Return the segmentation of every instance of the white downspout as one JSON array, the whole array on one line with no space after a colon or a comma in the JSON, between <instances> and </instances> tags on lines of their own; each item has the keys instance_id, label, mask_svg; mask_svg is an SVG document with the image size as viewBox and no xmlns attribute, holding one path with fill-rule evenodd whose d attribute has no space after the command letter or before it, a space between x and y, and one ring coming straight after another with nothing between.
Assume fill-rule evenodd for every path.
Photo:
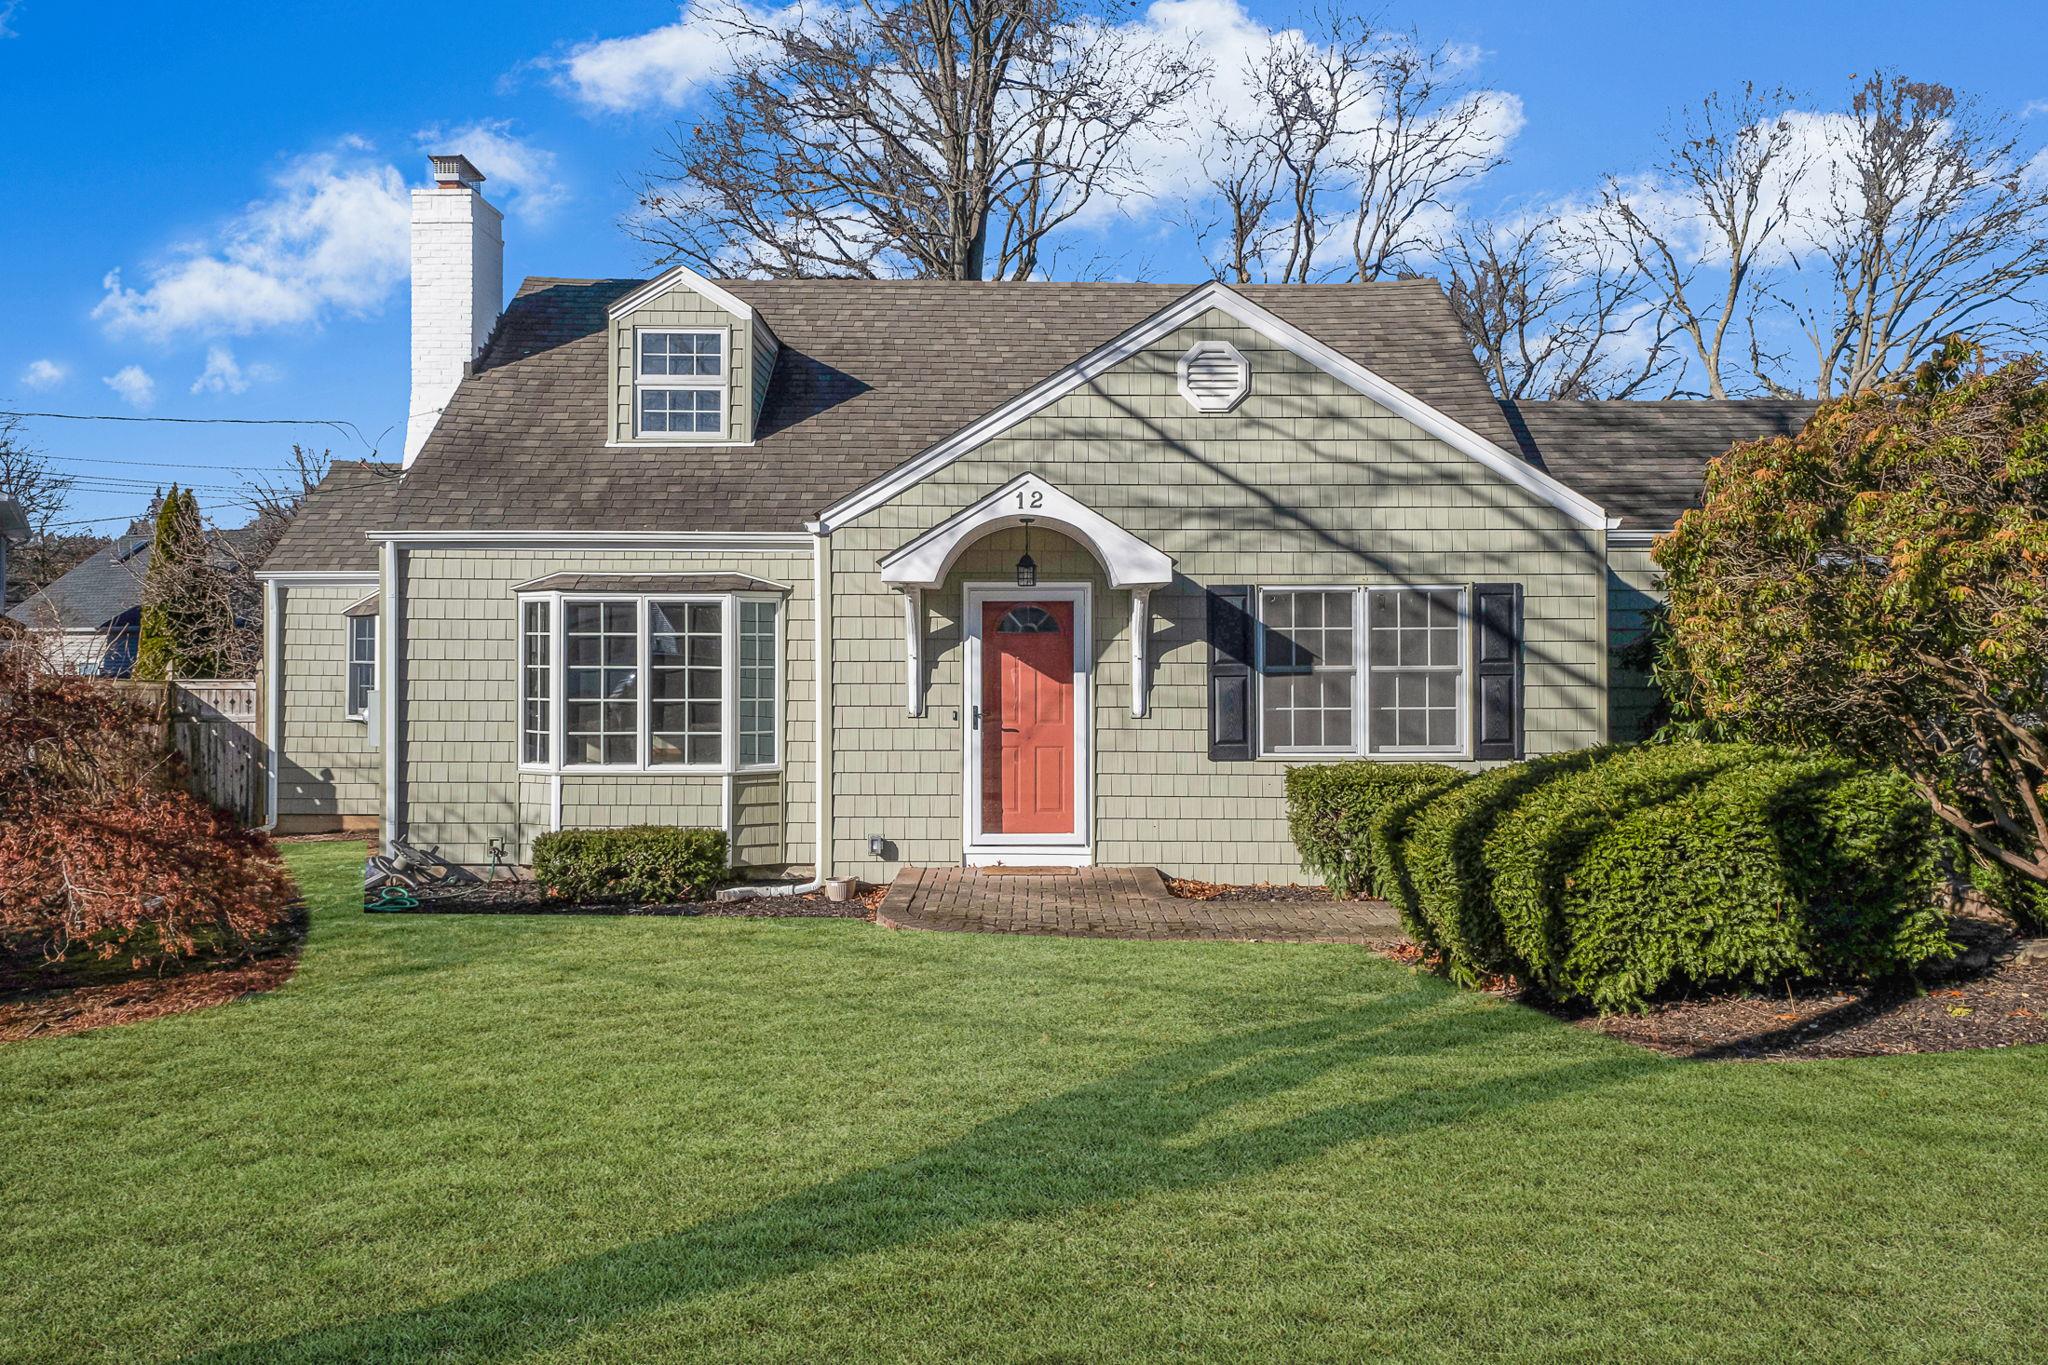
<instances>
[{"instance_id":1,"label":"white downspout","mask_svg":"<svg viewBox=\"0 0 2048 1365\"><path fill-rule=\"evenodd\" d=\"M283 680L282 637L282 603L284 594L275 580L264 580L264 740L266 751L266 831L275 830L279 819L279 749L281 740Z\"/></svg>"},{"instance_id":2,"label":"white downspout","mask_svg":"<svg viewBox=\"0 0 2048 1365\"><path fill-rule=\"evenodd\" d=\"M385 539L380 546L381 591L380 608L383 617L378 644L378 665L382 684L384 791L383 814L383 841L386 853L390 853L399 829L399 783L401 738L399 732L399 683L402 643L399 632L400 550L395 541Z\"/></svg>"}]
</instances>

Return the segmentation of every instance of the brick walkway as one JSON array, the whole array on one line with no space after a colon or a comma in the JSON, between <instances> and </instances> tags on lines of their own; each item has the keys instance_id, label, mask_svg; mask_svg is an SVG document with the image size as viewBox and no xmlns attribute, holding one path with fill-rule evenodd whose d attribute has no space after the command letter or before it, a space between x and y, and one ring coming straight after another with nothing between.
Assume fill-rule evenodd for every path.
<instances>
[{"instance_id":1,"label":"brick walkway","mask_svg":"<svg viewBox=\"0 0 2048 1365\"><path fill-rule=\"evenodd\" d=\"M1099 868L988 872L961 868L901 869L877 912L877 923L889 928L1165 940L1213 940L1377 944L1400 940L1401 934L1393 909L1381 902L1293 902L1201 901L1172 897L1155 868Z\"/></svg>"}]
</instances>

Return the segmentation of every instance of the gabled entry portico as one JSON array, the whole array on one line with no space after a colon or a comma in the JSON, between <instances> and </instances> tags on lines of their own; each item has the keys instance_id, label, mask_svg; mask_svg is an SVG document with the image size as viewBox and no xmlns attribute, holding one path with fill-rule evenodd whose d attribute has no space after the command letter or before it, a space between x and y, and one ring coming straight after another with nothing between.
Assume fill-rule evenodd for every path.
<instances>
[{"instance_id":1,"label":"gabled entry portico","mask_svg":"<svg viewBox=\"0 0 2048 1365\"><path fill-rule=\"evenodd\" d=\"M959 620L963 623L962 826L964 861L1080 865L1091 862L1093 593L1088 582L1033 582L960 584ZM1037 475L1025 473L887 555L879 565L881 581L904 594L906 714L923 716L925 593L940 591L965 548L998 531L1023 526L1079 544L1101 565L1108 587L1130 593L1131 714L1145 716L1150 593L1172 582L1172 559Z\"/></svg>"}]
</instances>

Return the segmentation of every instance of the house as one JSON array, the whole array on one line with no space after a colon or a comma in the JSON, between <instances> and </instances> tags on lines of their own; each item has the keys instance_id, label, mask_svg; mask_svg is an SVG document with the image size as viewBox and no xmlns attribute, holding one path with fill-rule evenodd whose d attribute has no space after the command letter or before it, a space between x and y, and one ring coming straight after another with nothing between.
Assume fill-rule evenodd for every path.
<instances>
[{"instance_id":1,"label":"house","mask_svg":"<svg viewBox=\"0 0 2048 1365\"><path fill-rule=\"evenodd\" d=\"M451 156L413 197L413 417L400 474L352 466L315 492L267 568L274 809L280 829L370 823L469 863L524 855L540 831L646 822L724 828L739 869L890 878L901 865L1134 863L1229 882L1299 879L1282 789L1289 766L1354 757L1482 764L1602 743L1642 707L1643 680L1615 675L1610 649L1656 594L1646 548L1698 494L1703 463L1732 440L1796 428L1805 411L1785 404L1500 404L1488 390L1438 286L1428 281L1312 286L712 280L680 266L647 280L527 279L500 316L501 223L470 163Z\"/></svg>"},{"instance_id":2,"label":"house","mask_svg":"<svg viewBox=\"0 0 2048 1365\"><path fill-rule=\"evenodd\" d=\"M143 578L153 537L145 522L136 524L49 584L28 594L5 615L27 631L51 664L64 672L126 678L133 667L139 626Z\"/></svg>"},{"instance_id":3,"label":"house","mask_svg":"<svg viewBox=\"0 0 2048 1365\"><path fill-rule=\"evenodd\" d=\"M65 672L125 679L133 670L139 637L144 581L155 537L151 522L139 519L101 548L49 584L29 594L5 614L26 631L52 665ZM209 557L216 566L227 570L260 545L260 533L253 527L208 531Z\"/></svg>"}]
</instances>

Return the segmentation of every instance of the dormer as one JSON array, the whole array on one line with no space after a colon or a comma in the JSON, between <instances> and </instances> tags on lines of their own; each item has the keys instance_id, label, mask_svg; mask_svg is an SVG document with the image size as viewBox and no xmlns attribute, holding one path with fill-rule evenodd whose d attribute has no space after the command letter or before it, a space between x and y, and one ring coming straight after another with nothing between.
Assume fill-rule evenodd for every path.
<instances>
[{"instance_id":1,"label":"dormer","mask_svg":"<svg viewBox=\"0 0 2048 1365\"><path fill-rule=\"evenodd\" d=\"M610 441L615 445L658 446L751 444L780 346L773 332L753 307L686 266L676 266L620 299L609 311L612 389Z\"/></svg>"}]
</instances>

